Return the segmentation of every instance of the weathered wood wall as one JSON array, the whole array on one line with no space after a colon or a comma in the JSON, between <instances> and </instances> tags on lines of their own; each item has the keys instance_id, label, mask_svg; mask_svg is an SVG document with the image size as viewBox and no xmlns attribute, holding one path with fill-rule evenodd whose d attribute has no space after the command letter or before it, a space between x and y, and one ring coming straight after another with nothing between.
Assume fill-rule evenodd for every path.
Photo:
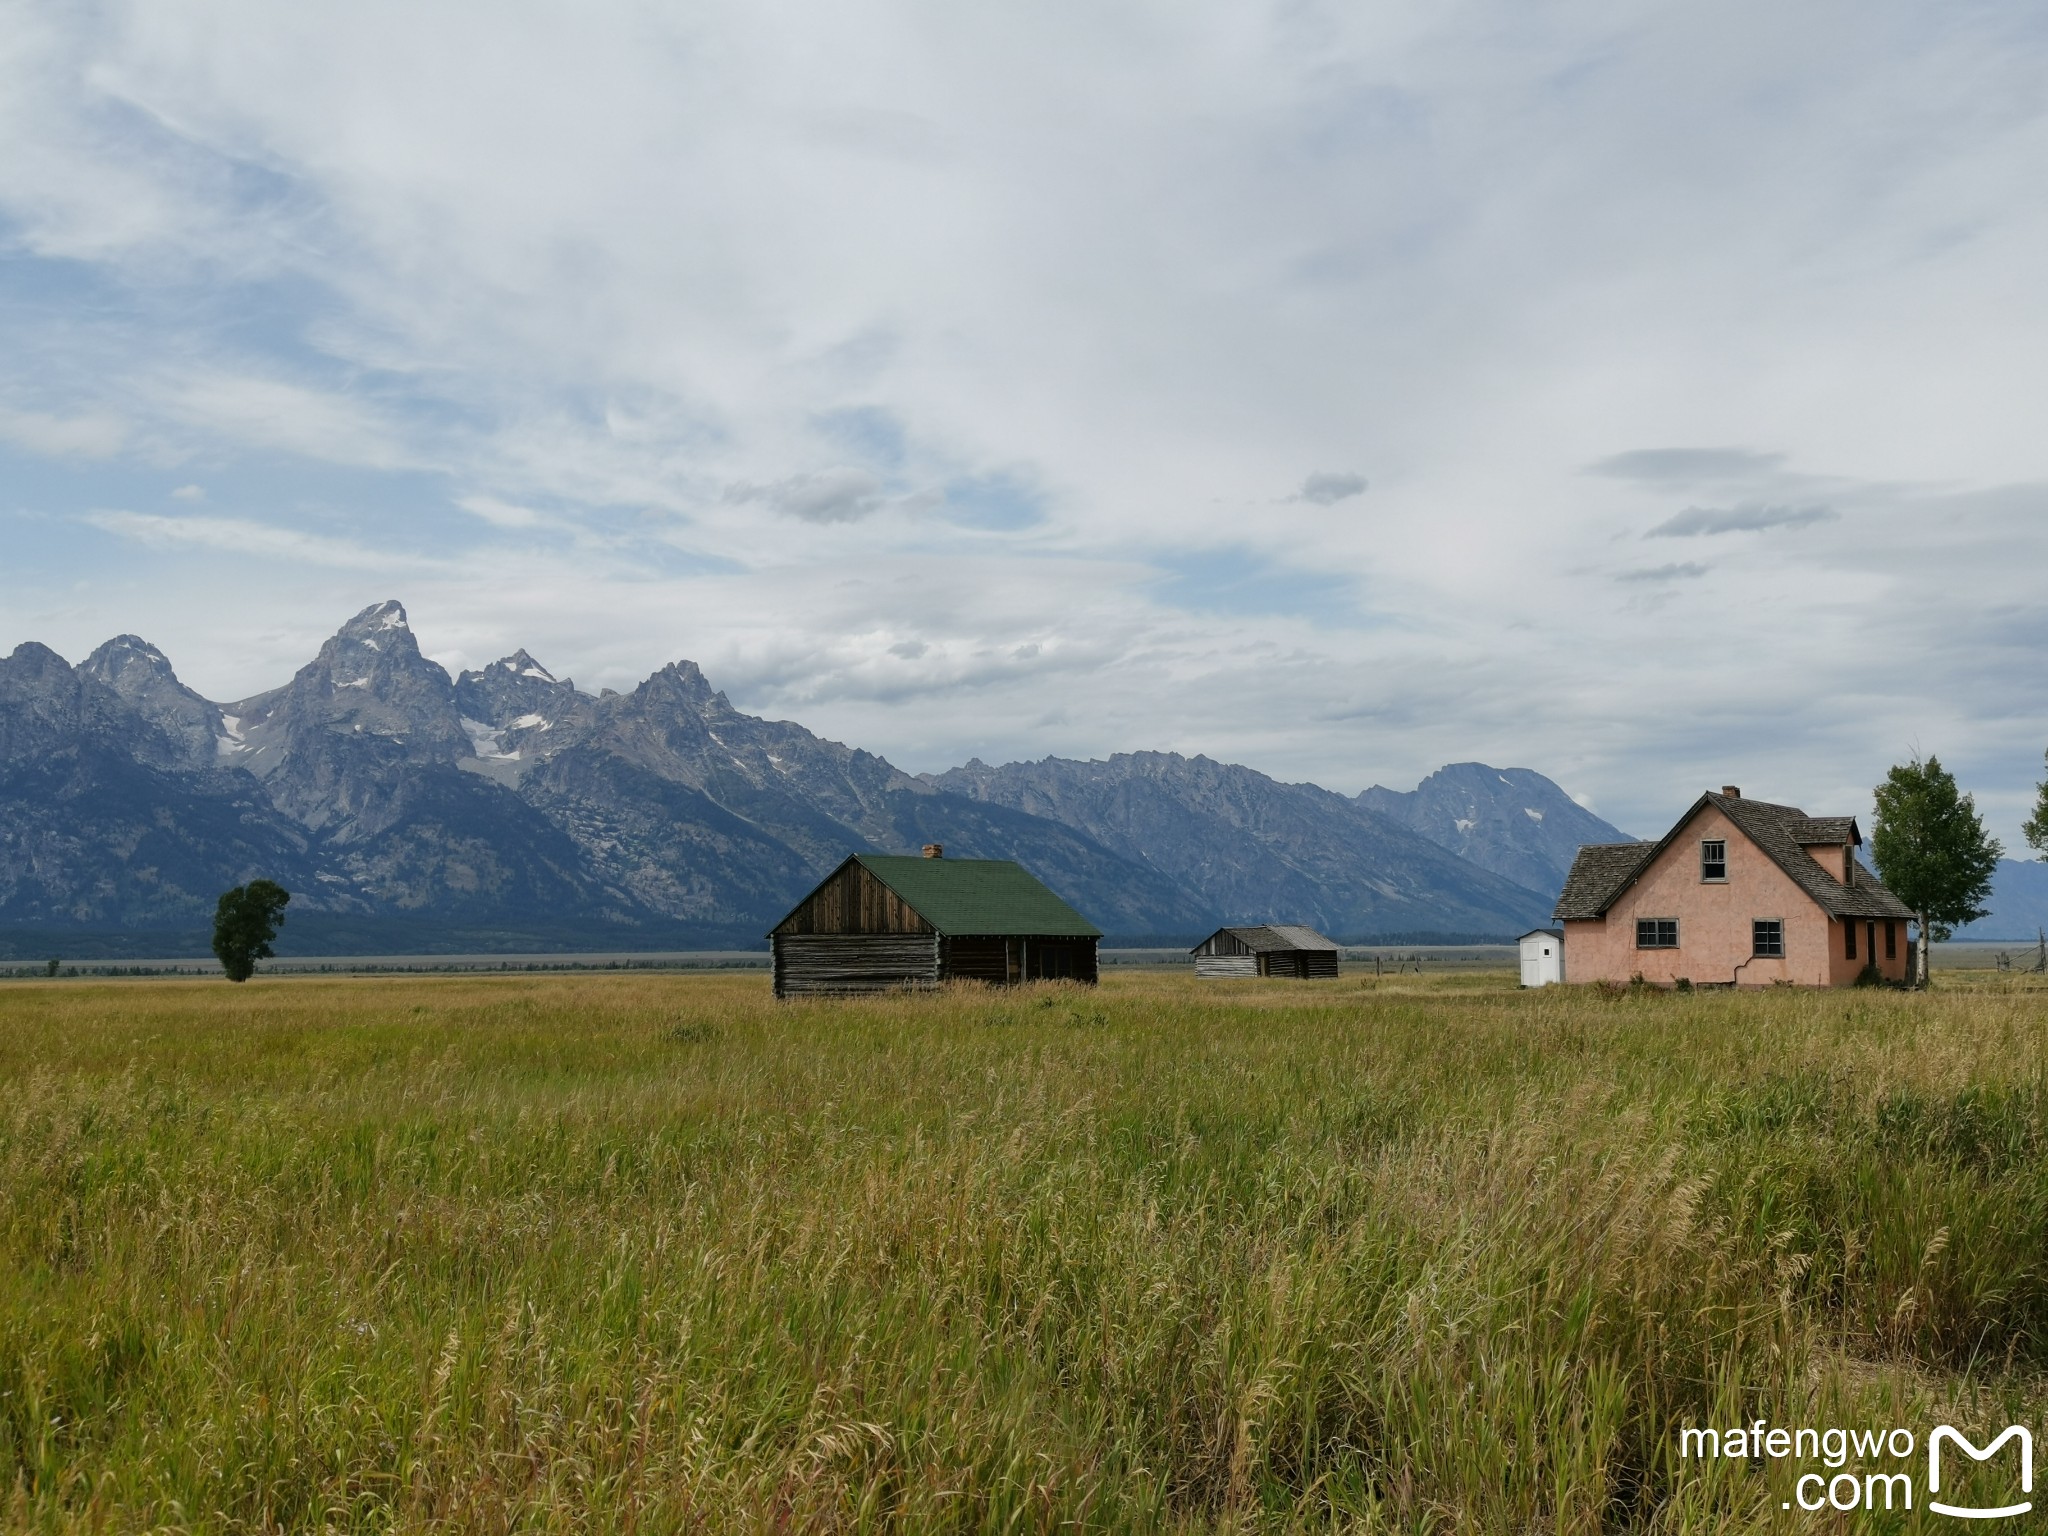
<instances>
[{"instance_id":1,"label":"weathered wood wall","mask_svg":"<svg viewBox=\"0 0 2048 1536\"><path fill-rule=\"evenodd\" d=\"M772 937L774 993L779 997L816 994L875 992L938 986L940 979L939 942L933 934L791 934L779 932Z\"/></svg>"},{"instance_id":2,"label":"weathered wood wall","mask_svg":"<svg viewBox=\"0 0 2048 1536\"><path fill-rule=\"evenodd\" d=\"M923 918L856 861L847 861L773 931L778 935L822 934L932 934L932 928Z\"/></svg>"},{"instance_id":3,"label":"weathered wood wall","mask_svg":"<svg viewBox=\"0 0 2048 1536\"><path fill-rule=\"evenodd\" d=\"M949 978L980 980L995 984L1007 984L1021 978L1021 942L1016 938L985 937L942 940L941 954L943 974Z\"/></svg>"},{"instance_id":4,"label":"weathered wood wall","mask_svg":"<svg viewBox=\"0 0 2048 1536\"><path fill-rule=\"evenodd\" d=\"M1195 962L1197 978L1217 979L1255 976L1259 974L1259 965L1256 957L1248 953L1240 954L1197 954Z\"/></svg>"},{"instance_id":5,"label":"weathered wood wall","mask_svg":"<svg viewBox=\"0 0 2048 1536\"><path fill-rule=\"evenodd\" d=\"M1253 951L1234 935L1226 931L1220 931L1204 941L1197 951L1197 955L1223 957L1252 955ZM1234 971L1223 974L1241 974Z\"/></svg>"},{"instance_id":6,"label":"weathered wood wall","mask_svg":"<svg viewBox=\"0 0 2048 1536\"><path fill-rule=\"evenodd\" d=\"M1024 979L1068 979L1091 984L1098 982L1097 942L1092 939L1060 938L1024 939Z\"/></svg>"},{"instance_id":7,"label":"weathered wood wall","mask_svg":"<svg viewBox=\"0 0 2048 1536\"><path fill-rule=\"evenodd\" d=\"M1339 976L1338 956L1333 951L1277 951L1258 956L1259 974L1283 979L1329 979Z\"/></svg>"}]
</instances>

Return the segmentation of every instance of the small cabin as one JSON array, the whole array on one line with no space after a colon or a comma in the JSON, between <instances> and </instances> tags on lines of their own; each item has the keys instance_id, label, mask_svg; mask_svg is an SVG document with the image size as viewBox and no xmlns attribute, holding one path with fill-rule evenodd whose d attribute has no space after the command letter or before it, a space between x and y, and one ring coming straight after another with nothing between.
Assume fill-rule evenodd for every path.
<instances>
[{"instance_id":1,"label":"small cabin","mask_svg":"<svg viewBox=\"0 0 2048 1536\"><path fill-rule=\"evenodd\" d=\"M1563 943L1564 936L1562 928L1545 928L1530 931L1519 939L1520 979L1522 987L1537 987L1560 983L1564 980Z\"/></svg>"},{"instance_id":2,"label":"small cabin","mask_svg":"<svg viewBox=\"0 0 2048 1536\"><path fill-rule=\"evenodd\" d=\"M945 859L942 845L930 844L921 857L854 854L841 863L770 932L776 997L933 988L952 978L1004 985L1049 978L1095 984L1100 931L1015 861Z\"/></svg>"},{"instance_id":3,"label":"small cabin","mask_svg":"<svg viewBox=\"0 0 2048 1536\"><path fill-rule=\"evenodd\" d=\"M1197 977L1208 979L1235 977L1334 978L1339 974L1337 945L1312 929L1297 924L1221 928L1192 950Z\"/></svg>"}]
</instances>

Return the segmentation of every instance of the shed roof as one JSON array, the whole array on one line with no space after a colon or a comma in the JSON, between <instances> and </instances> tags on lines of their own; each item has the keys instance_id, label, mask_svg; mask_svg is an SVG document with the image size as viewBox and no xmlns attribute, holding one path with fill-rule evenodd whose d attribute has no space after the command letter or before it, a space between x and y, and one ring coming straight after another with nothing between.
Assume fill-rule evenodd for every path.
<instances>
[{"instance_id":1,"label":"shed roof","mask_svg":"<svg viewBox=\"0 0 2048 1536\"><path fill-rule=\"evenodd\" d=\"M941 935L1079 937L1101 937L1099 930L1019 864L1006 860L977 860L860 854L854 856L862 866L905 901Z\"/></svg>"},{"instance_id":2,"label":"shed roof","mask_svg":"<svg viewBox=\"0 0 2048 1536\"><path fill-rule=\"evenodd\" d=\"M1700 797L1663 838L1654 844L1586 845L1580 849L1554 913L1559 920L1599 919L1704 808L1718 809L1831 917L1912 918L1914 914L1851 852L1852 882L1840 882L1804 851L1808 845L1860 843L1852 817L1812 818L1795 807L1708 792Z\"/></svg>"},{"instance_id":3,"label":"shed roof","mask_svg":"<svg viewBox=\"0 0 2048 1536\"><path fill-rule=\"evenodd\" d=\"M1525 942L1530 939L1540 937L1549 937L1562 941L1564 934L1562 928L1538 928L1529 931L1520 936L1517 942Z\"/></svg>"},{"instance_id":4,"label":"shed roof","mask_svg":"<svg viewBox=\"0 0 2048 1536\"><path fill-rule=\"evenodd\" d=\"M1270 924L1257 926L1219 928L1218 933L1229 933L1254 953L1266 953L1308 951L1336 953L1336 943L1304 925Z\"/></svg>"}]
</instances>

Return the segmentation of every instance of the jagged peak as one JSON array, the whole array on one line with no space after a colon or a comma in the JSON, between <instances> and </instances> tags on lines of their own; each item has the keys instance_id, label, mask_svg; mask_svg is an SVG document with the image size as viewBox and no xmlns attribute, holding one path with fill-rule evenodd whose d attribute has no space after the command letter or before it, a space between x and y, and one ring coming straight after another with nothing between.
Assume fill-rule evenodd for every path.
<instances>
[{"instance_id":1,"label":"jagged peak","mask_svg":"<svg viewBox=\"0 0 2048 1536\"><path fill-rule=\"evenodd\" d=\"M339 636L352 638L373 637L387 631L400 631L410 635L407 613L402 603L394 599L370 605L355 615L337 632Z\"/></svg>"},{"instance_id":2,"label":"jagged peak","mask_svg":"<svg viewBox=\"0 0 2048 1536\"><path fill-rule=\"evenodd\" d=\"M182 687L174 668L162 651L139 637L123 633L105 642L93 651L79 667L81 673L118 689L125 678L133 688L138 676L151 682L164 681Z\"/></svg>"},{"instance_id":3,"label":"jagged peak","mask_svg":"<svg viewBox=\"0 0 2048 1536\"><path fill-rule=\"evenodd\" d=\"M134 654L154 662L169 665L168 659L160 649L138 636L131 634L121 634L110 639L97 648L86 661L89 665L94 659L122 654Z\"/></svg>"},{"instance_id":4,"label":"jagged peak","mask_svg":"<svg viewBox=\"0 0 2048 1536\"><path fill-rule=\"evenodd\" d=\"M650 677L642 686L642 691L652 688L679 691L693 699L708 702L716 696L698 664L686 659L672 662Z\"/></svg>"},{"instance_id":5,"label":"jagged peak","mask_svg":"<svg viewBox=\"0 0 2048 1536\"><path fill-rule=\"evenodd\" d=\"M492 664L494 669L502 670L516 676L528 677L551 683L560 681L522 647L514 653Z\"/></svg>"}]
</instances>

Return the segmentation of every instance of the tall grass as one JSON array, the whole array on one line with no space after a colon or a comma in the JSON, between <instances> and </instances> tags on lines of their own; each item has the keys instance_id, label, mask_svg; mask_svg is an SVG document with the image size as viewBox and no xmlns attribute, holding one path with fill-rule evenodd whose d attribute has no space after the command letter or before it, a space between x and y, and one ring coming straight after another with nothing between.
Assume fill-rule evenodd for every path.
<instances>
[{"instance_id":1,"label":"tall grass","mask_svg":"<svg viewBox=\"0 0 2048 1536\"><path fill-rule=\"evenodd\" d=\"M1065 986L777 1006L751 976L15 984L0 1000L0 1512L16 1528L237 1530L1277 1529L1726 1531L1789 1521L1777 1472L1678 1460L1681 1424L1910 1423L1937 1409L1967 1424L2037 1408L2048 1351L2048 1212L2042 991L1599 995L1573 988L1521 994L1496 977L1222 985L1137 973L1088 991Z\"/></svg>"}]
</instances>

